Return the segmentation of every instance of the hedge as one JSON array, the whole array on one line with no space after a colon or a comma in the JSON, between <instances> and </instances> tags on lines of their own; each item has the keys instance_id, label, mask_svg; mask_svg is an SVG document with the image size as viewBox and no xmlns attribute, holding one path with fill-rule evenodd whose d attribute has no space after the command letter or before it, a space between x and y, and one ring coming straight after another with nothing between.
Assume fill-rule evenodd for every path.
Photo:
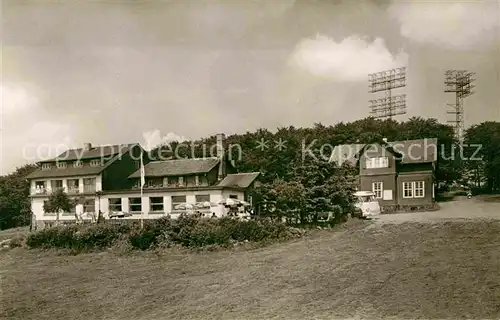
<instances>
[{"instance_id":1,"label":"hedge","mask_svg":"<svg viewBox=\"0 0 500 320\"><path fill-rule=\"evenodd\" d=\"M146 250L161 246L179 245L190 248L196 248L213 245L226 246L236 241L240 242L244 241L255 242L284 239L291 237L293 233L289 227L282 223L265 219L242 221L229 218L216 219L191 217L183 215L177 219L164 218L146 221L143 229L134 225L124 224L101 224L60 226L49 228L30 234L27 238L26 243L29 248L59 248L77 250L90 250L107 248L112 246L119 240L125 239L134 249Z\"/></svg>"}]
</instances>

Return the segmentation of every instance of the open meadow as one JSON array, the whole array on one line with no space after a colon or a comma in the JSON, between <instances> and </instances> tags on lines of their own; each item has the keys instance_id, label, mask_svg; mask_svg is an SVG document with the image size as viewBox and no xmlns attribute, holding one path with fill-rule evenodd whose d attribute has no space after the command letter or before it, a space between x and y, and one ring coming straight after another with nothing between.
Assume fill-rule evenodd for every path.
<instances>
[{"instance_id":1,"label":"open meadow","mask_svg":"<svg viewBox=\"0 0 500 320\"><path fill-rule=\"evenodd\" d=\"M363 318L480 319L500 317L500 221L478 217L451 220L427 219L411 222L407 213L398 219L389 217L375 221L353 220L333 230L319 230L306 238L257 249L199 253L166 252L162 254L140 252L123 255L107 252L71 256L35 250L28 251L18 248L0 254L2 291L0 305L4 319L135 319L302 319ZM448 203L438 215L451 213L458 207L468 207L459 203ZM499 212L500 204L488 204L490 212Z\"/></svg>"}]
</instances>

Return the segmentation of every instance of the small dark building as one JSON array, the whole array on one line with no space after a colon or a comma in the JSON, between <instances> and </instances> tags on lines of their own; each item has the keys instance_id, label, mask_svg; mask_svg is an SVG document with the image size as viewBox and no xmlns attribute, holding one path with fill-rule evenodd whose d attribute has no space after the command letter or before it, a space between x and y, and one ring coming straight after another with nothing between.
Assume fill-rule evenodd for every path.
<instances>
[{"instance_id":1,"label":"small dark building","mask_svg":"<svg viewBox=\"0 0 500 320\"><path fill-rule=\"evenodd\" d=\"M358 185L358 191L372 191L385 211L403 209L414 209L432 207L435 201L435 172L438 152L437 147L437 138L389 142L385 141L373 144L364 144L342 145L335 147L330 161L340 165L346 162L359 168Z\"/></svg>"}]
</instances>

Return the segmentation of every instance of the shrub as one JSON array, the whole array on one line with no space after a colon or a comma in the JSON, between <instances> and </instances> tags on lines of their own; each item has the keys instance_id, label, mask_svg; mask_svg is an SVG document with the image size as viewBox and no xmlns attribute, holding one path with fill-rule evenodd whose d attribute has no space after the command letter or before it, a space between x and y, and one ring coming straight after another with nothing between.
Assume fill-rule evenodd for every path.
<instances>
[{"instance_id":1,"label":"shrub","mask_svg":"<svg viewBox=\"0 0 500 320\"><path fill-rule=\"evenodd\" d=\"M126 225L117 225L97 224L83 227L74 234L73 245L72 249L82 250L86 250L104 248L111 246L122 234L130 232L131 227Z\"/></svg>"},{"instance_id":2,"label":"shrub","mask_svg":"<svg viewBox=\"0 0 500 320\"><path fill-rule=\"evenodd\" d=\"M154 231L155 230L147 229L146 228L141 230L134 230L130 235L129 240L131 245L135 248L142 250L146 250L151 248L157 241L157 236Z\"/></svg>"},{"instance_id":3,"label":"shrub","mask_svg":"<svg viewBox=\"0 0 500 320\"><path fill-rule=\"evenodd\" d=\"M27 245L31 248L66 248L71 249L74 243L74 235L78 229L76 226L54 226L56 227L47 228L34 233L30 234L27 239Z\"/></svg>"},{"instance_id":4,"label":"shrub","mask_svg":"<svg viewBox=\"0 0 500 320\"><path fill-rule=\"evenodd\" d=\"M246 240L254 242L257 242L269 239L282 239L287 237L288 233L288 229L285 224L275 221L266 218L266 219L253 220L247 221L234 221L232 224L228 223L231 229L231 234L233 239L238 241L242 241Z\"/></svg>"},{"instance_id":5,"label":"shrub","mask_svg":"<svg viewBox=\"0 0 500 320\"><path fill-rule=\"evenodd\" d=\"M115 246L119 243L121 248L126 244L132 248L142 250L147 250L157 247L169 247L177 245L190 248L196 248L209 246L222 247L229 245L233 241L242 241L259 242L271 240L286 239L294 235L285 224L269 219L263 219L244 221L228 218L216 219L182 216L175 220L170 219L169 217L147 221L142 229L129 224L101 224L62 226L45 229L29 235L26 242L29 248L59 248L70 249L75 251L99 249Z\"/></svg>"},{"instance_id":6,"label":"shrub","mask_svg":"<svg viewBox=\"0 0 500 320\"><path fill-rule=\"evenodd\" d=\"M166 232L171 234L170 230L177 230L176 225L178 221L169 219L171 217L165 217L163 218L146 221L143 229L136 229L131 232L129 238L130 243L134 248L142 250L146 250L158 244L161 239L161 236ZM182 215L179 219L183 218Z\"/></svg>"},{"instance_id":7,"label":"shrub","mask_svg":"<svg viewBox=\"0 0 500 320\"><path fill-rule=\"evenodd\" d=\"M26 242L29 248L61 248L77 250L86 250L103 248L108 247L124 233L130 232L130 227L126 225L117 225L97 224L95 225L84 225L58 226L41 230L29 235Z\"/></svg>"},{"instance_id":8,"label":"shrub","mask_svg":"<svg viewBox=\"0 0 500 320\"><path fill-rule=\"evenodd\" d=\"M191 229L189 234L186 232L183 234L188 235L184 241L185 244L190 247L203 247L209 245L229 245L231 238L231 230L217 223L216 221L208 219L202 219ZM186 227L182 230L185 231Z\"/></svg>"}]
</instances>

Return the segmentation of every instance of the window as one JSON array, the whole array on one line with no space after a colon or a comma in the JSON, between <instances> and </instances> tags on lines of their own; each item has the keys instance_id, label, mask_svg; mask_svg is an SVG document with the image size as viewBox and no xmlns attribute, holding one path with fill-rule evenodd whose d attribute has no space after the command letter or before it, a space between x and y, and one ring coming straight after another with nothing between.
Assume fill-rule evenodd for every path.
<instances>
[{"instance_id":1,"label":"window","mask_svg":"<svg viewBox=\"0 0 500 320\"><path fill-rule=\"evenodd\" d=\"M42 170L50 170L52 166L51 165L50 163L43 163L42 166Z\"/></svg>"},{"instance_id":2,"label":"window","mask_svg":"<svg viewBox=\"0 0 500 320\"><path fill-rule=\"evenodd\" d=\"M36 181L35 184L35 191L34 189L35 194L45 194L47 191L46 186L46 182L44 181Z\"/></svg>"},{"instance_id":3,"label":"window","mask_svg":"<svg viewBox=\"0 0 500 320\"><path fill-rule=\"evenodd\" d=\"M90 213L94 213L95 211L95 199L91 198L92 199L85 199L83 206L83 210L86 214L88 212Z\"/></svg>"},{"instance_id":4,"label":"window","mask_svg":"<svg viewBox=\"0 0 500 320\"><path fill-rule=\"evenodd\" d=\"M84 166L83 165L81 161L75 161L73 164L73 165L75 168L80 167Z\"/></svg>"},{"instance_id":5,"label":"window","mask_svg":"<svg viewBox=\"0 0 500 320\"><path fill-rule=\"evenodd\" d=\"M141 198L129 198L129 211L132 213L138 213L142 212L142 202Z\"/></svg>"},{"instance_id":6,"label":"window","mask_svg":"<svg viewBox=\"0 0 500 320\"><path fill-rule=\"evenodd\" d=\"M68 189L68 193L79 193L79 179L68 179L67 181Z\"/></svg>"},{"instance_id":7,"label":"window","mask_svg":"<svg viewBox=\"0 0 500 320\"><path fill-rule=\"evenodd\" d=\"M178 177L178 186L184 186L185 184L184 177L180 176L182 177Z\"/></svg>"},{"instance_id":8,"label":"window","mask_svg":"<svg viewBox=\"0 0 500 320\"><path fill-rule=\"evenodd\" d=\"M424 181L418 181L414 182L414 197L417 198L423 198L425 193L424 192Z\"/></svg>"},{"instance_id":9,"label":"window","mask_svg":"<svg viewBox=\"0 0 500 320\"><path fill-rule=\"evenodd\" d=\"M163 197L150 197L150 212L163 212L164 210Z\"/></svg>"},{"instance_id":10,"label":"window","mask_svg":"<svg viewBox=\"0 0 500 320\"><path fill-rule=\"evenodd\" d=\"M196 177L194 176L187 176L186 178L186 182L187 186L195 186L196 184Z\"/></svg>"},{"instance_id":11,"label":"window","mask_svg":"<svg viewBox=\"0 0 500 320\"><path fill-rule=\"evenodd\" d=\"M63 189L63 181L61 180L52 180L51 182L51 186L52 192L56 192L55 191Z\"/></svg>"},{"instance_id":12,"label":"window","mask_svg":"<svg viewBox=\"0 0 500 320\"><path fill-rule=\"evenodd\" d=\"M229 198L232 199L238 199L238 196L236 195L229 195Z\"/></svg>"},{"instance_id":13,"label":"window","mask_svg":"<svg viewBox=\"0 0 500 320\"><path fill-rule=\"evenodd\" d=\"M67 167L67 166L66 162L57 162L57 168L58 168L62 169Z\"/></svg>"},{"instance_id":14,"label":"window","mask_svg":"<svg viewBox=\"0 0 500 320\"><path fill-rule=\"evenodd\" d=\"M210 200L210 195L208 194L204 195L196 195L195 198L196 203L207 202L211 201Z\"/></svg>"},{"instance_id":15,"label":"window","mask_svg":"<svg viewBox=\"0 0 500 320\"><path fill-rule=\"evenodd\" d=\"M372 185L372 190L375 195L375 198L379 199L383 198L383 182L373 182Z\"/></svg>"},{"instance_id":16,"label":"window","mask_svg":"<svg viewBox=\"0 0 500 320\"><path fill-rule=\"evenodd\" d=\"M207 186L208 184L208 180L206 176L202 175L201 175L199 176L198 177L198 185L203 186Z\"/></svg>"},{"instance_id":17,"label":"window","mask_svg":"<svg viewBox=\"0 0 500 320\"><path fill-rule=\"evenodd\" d=\"M175 210L175 206L182 203L186 203L186 196L172 196L172 210Z\"/></svg>"},{"instance_id":18,"label":"window","mask_svg":"<svg viewBox=\"0 0 500 320\"><path fill-rule=\"evenodd\" d=\"M150 188L154 188L163 187L163 179L161 178L148 178L147 181L146 186Z\"/></svg>"},{"instance_id":19,"label":"window","mask_svg":"<svg viewBox=\"0 0 500 320\"><path fill-rule=\"evenodd\" d=\"M425 197L425 185L424 181L414 181L412 182L403 182L403 198L421 198Z\"/></svg>"},{"instance_id":20,"label":"window","mask_svg":"<svg viewBox=\"0 0 500 320\"><path fill-rule=\"evenodd\" d=\"M387 168L389 165L388 157L377 157L373 158L366 158L366 168L370 169L377 168Z\"/></svg>"},{"instance_id":21,"label":"window","mask_svg":"<svg viewBox=\"0 0 500 320\"><path fill-rule=\"evenodd\" d=\"M117 212L121 212L122 210L122 199L120 198L110 198L109 201L109 211Z\"/></svg>"},{"instance_id":22,"label":"window","mask_svg":"<svg viewBox=\"0 0 500 320\"><path fill-rule=\"evenodd\" d=\"M102 162L101 159L95 159L90 161L90 166L96 167L97 166L101 166Z\"/></svg>"},{"instance_id":23,"label":"window","mask_svg":"<svg viewBox=\"0 0 500 320\"><path fill-rule=\"evenodd\" d=\"M83 180L84 188L84 192L87 193L91 193L96 191L96 179L94 178L86 178L84 179Z\"/></svg>"},{"instance_id":24,"label":"window","mask_svg":"<svg viewBox=\"0 0 500 320\"><path fill-rule=\"evenodd\" d=\"M403 198L413 198L413 183L411 182L403 182Z\"/></svg>"}]
</instances>

